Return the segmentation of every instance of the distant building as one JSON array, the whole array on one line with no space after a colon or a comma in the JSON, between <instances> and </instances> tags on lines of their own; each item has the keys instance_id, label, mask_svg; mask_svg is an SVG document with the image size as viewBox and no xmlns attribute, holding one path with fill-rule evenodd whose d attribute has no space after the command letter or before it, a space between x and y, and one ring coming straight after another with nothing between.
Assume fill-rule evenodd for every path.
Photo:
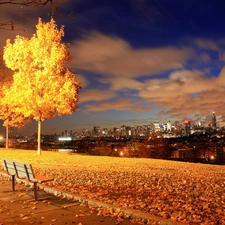
<instances>
[{"instance_id":1,"label":"distant building","mask_svg":"<svg viewBox=\"0 0 225 225\"><path fill-rule=\"evenodd\" d=\"M131 136L136 136L136 128L135 127L131 127Z\"/></svg>"},{"instance_id":2,"label":"distant building","mask_svg":"<svg viewBox=\"0 0 225 225\"><path fill-rule=\"evenodd\" d=\"M122 136L126 136L126 126L124 125L122 125L120 131L120 135Z\"/></svg>"},{"instance_id":3,"label":"distant building","mask_svg":"<svg viewBox=\"0 0 225 225\"><path fill-rule=\"evenodd\" d=\"M108 136L109 133L107 128L103 128L102 131L102 135L104 136Z\"/></svg>"},{"instance_id":4,"label":"distant building","mask_svg":"<svg viewBox=\"0 0 225 225\"><path fill-rule=\"evenodd\" d=\"M212 128L216 128L217 126L216 127L217 123L216 125L216 119L215 112L213 112L212 117Z\"/></svg>"},{"instance_id":5,"label":"distant building","mask_svg":"<svg viewBox=\"0 0 225 225\"><path fill-rule=\"evenodd\" d=\"M92 135L95 137L100 137L101 135L101 130L100 126L94 126L93 128Z\"/></svg>"},{"instance_id":6,"label":"distant building","mask_svg":"<svg viewBox=\"0 0 225 225\"><path fill-rule=\"evenodd\" d=\"M114 127L113 130L113 135L116 136L120 136L120 129L116 127Z\"/></svg>"},{"instance_id":7,"label":"distant building","mask_svg":"<svg viewBox=\"0 0 225 225\"><path fill-rule=\"evenodd\" d=\"M156 132L160 131L160 129L159 122L154 122L154 132Z\"/></svg>"},{"instance_id":8,"label":"distant building","mask_svg":"<svg viewBox=\"0 0 225 225\"><path fill-rule=\"evenodd\" d=\"M171 122L169 122L171 121L167 122L167 131L171 131Z\"/></svg>"},{"instance_id":9,"label":"distant building","mask_svg":"<svg viewBox=\"0 0 225 225\"><path fill-rule=\"evenodd\" d=\"M126 136L131 136L131 126L126 126Z\"/></svg>"},{"instance_id":10,"label":"distant building","mask_svg":"<svg viewBox=\"0 0 225 225\"><path fill-rule=\"evenodd\" d=\"M186 135L189 135L191 132L191 122L189 120L185 120L184 122L185 126L185 131Z\"/></svg>"}]
</instances>

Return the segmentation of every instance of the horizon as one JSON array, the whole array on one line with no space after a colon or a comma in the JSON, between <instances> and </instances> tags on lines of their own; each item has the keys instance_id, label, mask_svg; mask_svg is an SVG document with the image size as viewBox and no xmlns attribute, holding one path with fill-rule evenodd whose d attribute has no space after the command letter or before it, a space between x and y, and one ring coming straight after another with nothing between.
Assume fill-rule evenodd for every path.
<instances>
[{"instance_id":1,"label":"horizon","mask_svg":"<svg viewBox=\"0 0 225 225\"><path fill-rule=\"evenodd\" d=\"M138 124L140 125L134 124L124 124L118 125L111 127L103 127L98 125L90 126L89 128L85 127L84 127L77 131L76 129L75 131L69 128L64 129L57 133L54 132L50 133L43 133L42 131L42 135L62 135L62 133L67 133L68 135L71 131L73 135L74 134L76 133L81 134L85 131L83 130L89 131L93 131L95 127L99 127L102 132L105 128L106 129L109 131L111 131L116 128L121 130L122 126L134 128L139 127L153 126L155 124L159 124L159 126L166 125L169 123L171 123L171 126L181 125L185 126L186 122L186 121L190 122L190 127L192 127L192 128L196 126L204 128L208 128L213 127L212 122L213 124L212 119L214 117L212 117L207 119L209 120L204 122L200 121L194 121L187 119L182 120L178 121L172 121L174 122L169 121L171 120L162 122L161 123L156 120L153 123L153 121L146 124ZM17 133L15 134L10 132L9 135L10 137L21 136L25 136L23 137L37 135L37 130L35 130L33 134L25 135L23 135L23 132ZM217 125L216 126L215 128L222 128L225 126L222 126L218 125L217 121L215 121ZM22 129L24 128L18 128L18 130ZM212 116L214 114L213 112ZM2 136L1 133L0 136Z\"/></svg>"}]
</instances>

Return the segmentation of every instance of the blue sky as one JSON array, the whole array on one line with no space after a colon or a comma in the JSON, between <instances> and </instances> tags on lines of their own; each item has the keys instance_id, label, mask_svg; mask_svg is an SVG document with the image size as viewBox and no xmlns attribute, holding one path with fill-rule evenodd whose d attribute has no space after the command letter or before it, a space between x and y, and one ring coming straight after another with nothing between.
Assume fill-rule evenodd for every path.
<instances>
[{"instance_id":1,"label":"blue sky","mask_svg":"<svg viewBox=\"0 0 225 225\"><path fill-rule=\"evenodd\" d=\"M58 7L66 15L72 13L73 18L63 17L55 14L54 18L59 26L65 25L65 34L64 41L71 44L72 61L71 65L74 72L81 82L83 87L80 93L79 109L71 115L56 118L43 123L43 134L60 133L65 130L80 131L84 128L92 129L96 125L108 128L124 125L143 125L152 122L165 123L169 121L182 121L187 118L191 120L193 124L201 121L204 126L211 122L211 115L214 110L220 127L224 125L225 67L225 31L224 27L225 15L225 2L220 0L113 0L104 1L98 0L71 0ZM14 39L17 34L29 37L33 35L39 16L47 23L46 14L35 11L23 23L18 25L15 31L1 30L0 47L4 46L7 38ZM0 21L18 16L18 9L14 6L0 7ZM37 124L33 123L20 130L15 130L12 134L17 133L27 135L33 134L37 129Z\"/></svg>"}]
</instances>

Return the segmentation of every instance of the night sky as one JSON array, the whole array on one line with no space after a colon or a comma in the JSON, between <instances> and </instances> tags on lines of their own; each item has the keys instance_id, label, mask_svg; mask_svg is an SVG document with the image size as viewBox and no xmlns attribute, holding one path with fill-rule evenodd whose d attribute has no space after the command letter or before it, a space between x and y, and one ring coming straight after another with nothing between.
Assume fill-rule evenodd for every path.
<instances>
[{"instance_id":1,"label":"night sky","mask_svg":"<svg viewBox=\"0 0 225 225\"><path fill-rule=\"evenodd\" d=\"M190 119L193 124L200 122L206 126L211 122L212 111L216 114L219 126L225 125L225 107L224 103L225 93L225 2L221 0L103 0L71 0L57 7L64 16L54 13L54 17L58 26L65 25L65 36L63 41L71 44L72 61L71 66L75 74L82 83L82 89L80 93L79 109L71 115L60 117L43 122L43 134L60 133L65 130L80 131L84 128L91 129L95 126L100 126L106 128L119 127L123 125L144 125L154 122L164 123ZM7 38L14 39L17 34L28 37L33 35L39 16L46 22L50 21L47 15L49 9L47 6L44 11L35 10L20 24L15 25L15 31L9 31L1 28L0 45L1 51ZM13 18L18 18L25 9L10 5L0 7L0 23ZM32 123L19 130L15 130L10 134L32 135L37 129L37 123ZM5 132L2 127L0 132Z\"/></svg>"}]
</instances>

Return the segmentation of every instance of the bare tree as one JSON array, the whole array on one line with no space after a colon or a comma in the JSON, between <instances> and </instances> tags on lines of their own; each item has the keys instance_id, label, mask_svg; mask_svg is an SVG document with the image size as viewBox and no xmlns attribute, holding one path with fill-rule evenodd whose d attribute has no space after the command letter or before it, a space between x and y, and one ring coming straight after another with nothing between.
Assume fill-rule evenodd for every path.
<instances>
[{"instance_id":1,"label":"bare tree","mask_svg":"<svg viewBox=\"0 0 225 225\"><path fill-rule=\"evenodd\" d=\"M14 30L15 26L23 21L33 10L37 9L42 11L46 6L50 6L51 7L51 11L50 14L52 15L56 12L61 15L60 11L58 9L58 5L62 3L67 2L67 0L0 0L0 7L2 7L5 5L19 6L21 8L25 9L22 14L20 13L17 14L19 15L17 19L14 18L14 19L6 21L0 21L0 29L13 30Z\"/></svg>"}]
</instances>

